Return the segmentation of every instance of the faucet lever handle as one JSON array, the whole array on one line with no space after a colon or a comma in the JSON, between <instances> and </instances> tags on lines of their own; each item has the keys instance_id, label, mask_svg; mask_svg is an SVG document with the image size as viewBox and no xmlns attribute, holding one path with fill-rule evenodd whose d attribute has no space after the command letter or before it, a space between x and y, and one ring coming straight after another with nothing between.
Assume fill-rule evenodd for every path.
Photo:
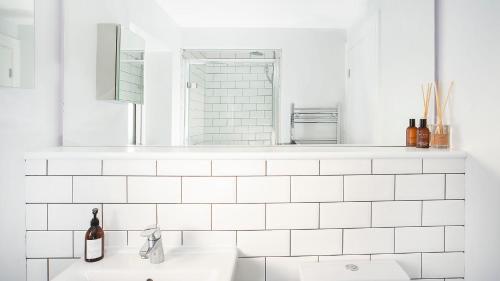
<instances>
[{"instance_id":1,"label":"faucet lever handle","mask_svg":"<svg viewBox=\"0 0 500 281\"><path fill-rule=\"evenodd\" d=\"M150 226L149 226L141 232L141 236L143 237L147 237L149 241L150 240L157 240L161 238L161 232L160 228L156 225L152 225Z\"/></svg>"}]
</instances>

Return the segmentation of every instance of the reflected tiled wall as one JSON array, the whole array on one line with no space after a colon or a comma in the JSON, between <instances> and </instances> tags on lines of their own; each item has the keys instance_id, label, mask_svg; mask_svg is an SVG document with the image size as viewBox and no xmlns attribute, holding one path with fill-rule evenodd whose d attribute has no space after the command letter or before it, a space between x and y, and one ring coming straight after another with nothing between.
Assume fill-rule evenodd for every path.
<instances>
[{"instance_id":1,"label":"reflected tiled wall","mask_svg":"<svg viewBox=\"0 0 500 281\"><path fill-rule=\"evenodd\" d=\"M266 76L266 66L268 74L272 80L273 64L252 63L254 64L230 63L232 64L208 64L206 68L205 113L205 144L225 144L256 145L271 144L273 124L273 86Z\"/></svg>"}]
</instances>

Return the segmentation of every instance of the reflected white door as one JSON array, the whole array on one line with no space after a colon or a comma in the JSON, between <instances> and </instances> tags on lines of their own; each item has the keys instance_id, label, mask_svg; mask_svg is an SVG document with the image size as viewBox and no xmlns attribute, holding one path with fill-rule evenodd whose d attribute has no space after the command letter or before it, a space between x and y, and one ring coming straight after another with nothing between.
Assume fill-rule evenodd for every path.
<instances>
[{"instance_id":1,"label":"reflected white door","mask_svg":"<svg viewBox=\"0 0 500 281\"><path fill-rule=\"evenodd\" d=\"M2 45L0 45L0 86L7 87L12 87L13 85L13 67L14 51L10 48L6 46Z\"/></svg>"},{"instance_id":2,"label":"reflected white door","mask_svg":"<svg viewBox=\"0 0 500 281\"><path fill-rule=\"evenodd\" d=\"M379 40L378 31L378 14L374 14L367 18L348 32L348 38L346 54L347 75L346 90L344 109L343 142L351 144L372 144L376 142L376 134L378 130L377 117L378 74L378 44Z\"/></svg>"}]
</instances>

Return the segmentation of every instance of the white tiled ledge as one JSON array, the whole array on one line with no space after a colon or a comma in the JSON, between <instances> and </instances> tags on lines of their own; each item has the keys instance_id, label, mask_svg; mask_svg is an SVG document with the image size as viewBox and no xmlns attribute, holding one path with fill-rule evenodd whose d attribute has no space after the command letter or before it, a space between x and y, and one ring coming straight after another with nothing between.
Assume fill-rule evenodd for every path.
<instances>
[{"instance_id":1,"label":"white tiled ledge","mask_svg":"<svg viewBox=\"0 0 500 281\"><path fill-rule=\"evenodd\" d=\"M94 206L100 208L99 217L106 232L106 246L140 246L143 242L138 233L147 225L159 224L165 232L165 245L237 246L240 251L235 281L254 280L290 281L299 279L296 265L305 261L322 261L344 259L396 259L414 280L463 280L464 273L465 185L465 153L458 151L421 150L392 147L335 147L285 146L281 147L109 148L56 148L28 154L26 162L26 252L28 276L36 276L30 281L47 281L77 258L82 256L84 231L88 228L89 213Z\"/></svg>"},{"instance_id":2,"label":"white tiled ledge","mask_svg":"<svg viewBox=\"0 0 500 281\"><path fill-rule=\"evenodd\" d=\"M235 147L221 146L174 147L133 146L127 147L56 147L25 153L25 159L143 159L257 159L325 159L348 158L466 158L466 152L454 150L420 149L401 147L362 147L340 146L325 146L286 145L282 146Z\"/></svg>"}]
</instances>

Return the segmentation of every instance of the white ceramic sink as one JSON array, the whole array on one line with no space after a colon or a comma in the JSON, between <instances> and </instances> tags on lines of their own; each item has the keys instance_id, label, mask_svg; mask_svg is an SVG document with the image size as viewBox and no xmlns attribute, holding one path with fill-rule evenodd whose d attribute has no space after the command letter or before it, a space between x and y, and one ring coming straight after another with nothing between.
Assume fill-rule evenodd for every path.
<instances>
[{"instance_id":1,"label":"white ceramic sink","mask_svg":"<svg viewBox=\"0 0 500 281\"><path fill-rule=\"evenodd\" d=\"M150 264L149 260L140 259L137 248L127 248L116 250L108 250L103 260L93 263L87 263L83 260L80 260L58 275L53 281L152 281L232 281L237 258L237 248L208 248L186 247L178 247L176 248L165 248L165 262L158 264Z\"/></svg>"},{"instance_id":2,"label":"white ceramic sink","mask_svg":"<svg viewBox=\"0 0 500 281\"><path fill-rule=\"evenodd\" d=\"M305 263L300 266L300 280L305 281L406 281L411 280L407 274L395 260L374 260L370 261L360 260L347 261L337 261L313 263Z\"/></svg>"}]
</instances>

